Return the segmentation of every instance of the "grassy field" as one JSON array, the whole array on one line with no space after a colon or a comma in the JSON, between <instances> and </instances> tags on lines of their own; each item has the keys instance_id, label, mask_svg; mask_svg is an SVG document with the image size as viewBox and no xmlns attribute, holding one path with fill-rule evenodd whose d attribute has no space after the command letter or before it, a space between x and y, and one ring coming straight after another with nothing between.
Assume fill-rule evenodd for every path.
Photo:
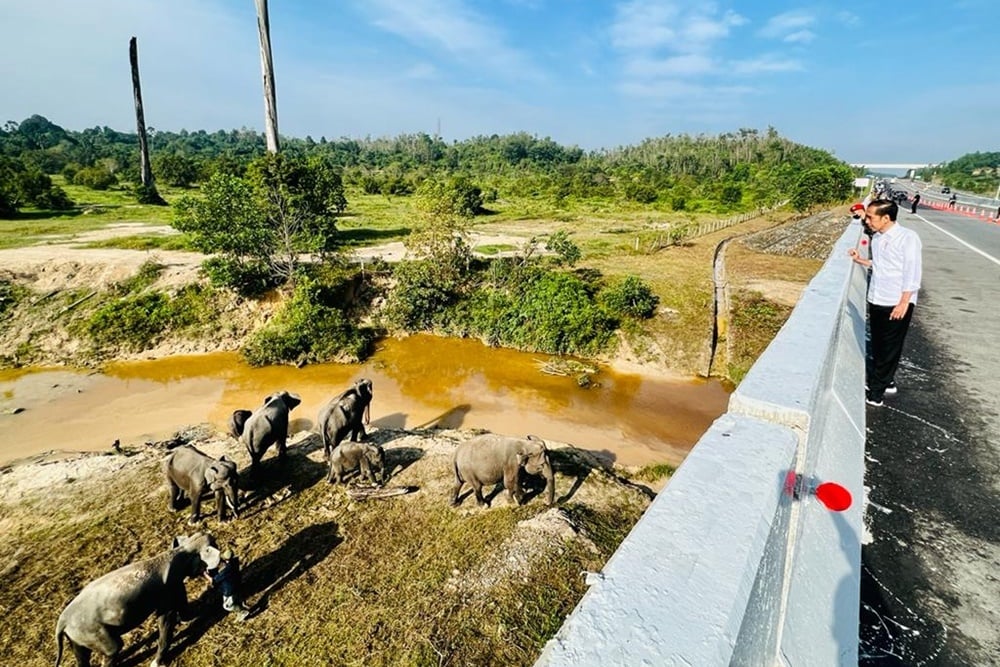
<instances>
[{"instance_id":1,"label":"grassy field","mask_svg":"<svg viewBox=\"0 0 1000 667\"><path fill-rule=\"evenodd\" d=\"M648 504L648 494L598 468L571 449L554 449L558 509L547 509L538 496L519 508L498 496L489 510L476 509L470 497L457 509L449 507L450 457L455 444L470 433L433 432L376 432L376 439L385 443L394 474L389 484L415 487L416 493L387 500L352 501L343 487L328 486L317 435L294 443L284 465L269 456L264 461L265 482L247 488L241 519L221 525L213 515L203 522L222 545L232 546L242 560L244 597L256 611L242 624L222 613L219 596L199 579L187 583L199 619L179 627L173 646L177 665L187 667L244 664L264 666L355 665L530 665L586 589L580 571L599 569ZM0 634L0 652L8 665L51 665L54 652L53 629L60 611L87 582L108 571L162 551L172 536L192 531L184 524L189 511L169 512L158 456L148 452L130 458L101 456L99 463L122 463L121 470L58 482L0 505L5 537L0 546L0 569L4 574L0 603L7 630ZM148 664L155 646L155 623L151 620L125 637L125 665ZM245 467L246 456L233 441L213 436L198 446L216 455L225 451ZM654 477L670 473L667 468L652 472ZM202 511L215 510L210 500Z\"/></svg>"}]
</instances>

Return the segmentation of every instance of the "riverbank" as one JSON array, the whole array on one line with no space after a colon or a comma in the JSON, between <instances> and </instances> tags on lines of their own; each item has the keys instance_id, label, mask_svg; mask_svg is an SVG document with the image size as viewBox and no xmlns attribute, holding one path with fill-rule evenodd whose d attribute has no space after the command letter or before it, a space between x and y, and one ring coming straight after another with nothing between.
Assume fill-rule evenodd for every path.
<instances>
[{"instance_id":1,"label":"riverbank","mask_svg":"<svg viewBox=\"0 0 1000 667\"><path fill-rule=\"evenodd\" d=\"M385 447L392 474L388 484L411 493L382 500L357 501L344 487L327 485L318 436L302 432L290 443L288 460L280 464L271 451L264 461L261 484L244 484L243 511L238 520L222 525L212 515L201 522L224 545L231 546L242 559L246 600L257 609L251 620L239 625L221 613L218 600L200 579L187 583L197 619L180 627L172 647L187 666L238 664L252 654L257 662L274 665L379 664L530 664L586 589L580 571L598 571L647 505L651 492L572 446L550 442L556 475L556 507L545 507L535 485L525 506L511 506L499 495L490 509L477 509L467 496L457 510L450 507L451 456L456 445L474 434L463 430L379 430L370 437ZM0 651L10 662L26 666L50 664L54 649L51 631L62 608L86 582L117 567L162 551L174 534L188 532L187 511L169 512L160 463L163 444L3 470L0 480L0 570L4 575L0 604L10 631L0 636ZM189 441L213 456L229 455L245 470L247 455L234 440L209 427L187 429L173 442ZM129 658L144 663L153 649L155 623L152 619L124 638ZM209 500L202 511L215 509Z\"/></svg>"}]
</instances>

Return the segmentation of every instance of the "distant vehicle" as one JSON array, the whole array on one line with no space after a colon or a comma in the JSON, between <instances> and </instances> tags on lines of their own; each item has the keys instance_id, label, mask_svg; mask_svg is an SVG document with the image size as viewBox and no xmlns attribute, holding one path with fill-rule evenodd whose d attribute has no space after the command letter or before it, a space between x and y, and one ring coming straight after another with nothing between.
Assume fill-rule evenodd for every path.
<instances>
[{"instance_id":1,"label":"distant vehicle","mask_svg":"<svg viewBox=\"0 0 1000 667\"><path fill-rule=\"evenodd\" d=\"M906 192L902 191L893 192L892 199L900 203L908 200L908 196Z\"/></svg>"},{"instance_id":2,"label":"distant vehicle","mask_svg":"<svg viewBox=\"0 0 1000 667\"><path fill-rule=\"evenodd\" d=\"M951 191L950 187L946 186L941 188L941 193L945 194L949 194L952 192Z\"/></svg>"}]
</instances>

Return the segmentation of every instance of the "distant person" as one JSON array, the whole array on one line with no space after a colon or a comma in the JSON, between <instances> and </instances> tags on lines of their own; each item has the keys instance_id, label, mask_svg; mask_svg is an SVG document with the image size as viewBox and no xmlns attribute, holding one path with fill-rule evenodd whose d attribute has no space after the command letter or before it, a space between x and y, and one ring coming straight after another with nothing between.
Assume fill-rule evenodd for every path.
<instances>
[{"instance_id":1,"label":"distant person","mask_svg":"<svg viewBox=\"0 0 1000 667\"><path fill-rule=\"evenodd\" d=\"M921 198L919 193L916 193L913 198L911 204L911 214L916 214L917 210L918 204Z\"/></svg>"},{"instance_id":2,"label":"distant person","mask_svg":"<svg viewBox=\"0 0 1000 667\"><path fill-rule=\"evenodd\" d=\"M213 573L206 571L205 576L214 586L221 588L223 608L227 613L236 611L236 618L241 621L245 620L249 615L250 611L243 603L240 591L241 579L239 559L235 555L231 549L227 548L220 553L220 567Z\"/></svg>"},{"instance_id":3,"label":"distant person","mask_svg":"<svg viewBox=\"0 0 1000 667\"><path fill-rule=\"evenodd\" d=\"M867 296L869 323L871 335L871 370L868 375L866 387L866 404L878 407L884 405L883 399L886 394L895 394L897 390L894 379L920 287L922 270L922 249L920 239L916 232L897 224L898 207L896 203L888 200L875 200L866 208L866 219L875 232L871 245L872 259L867 260L853 247L848 253L854 261L873 270Z\"/></svg>"},{"instance_id":4,"label":"distant person","mask_svg":"<svg viewBox=\"0 0 1000 667\"><path fill-rule=\"evenodd\" d=\"M948 204L949 208L954 208L956 204L957 200L957 195L953 193L950 198Z\"/></svg>"}]
</instances>

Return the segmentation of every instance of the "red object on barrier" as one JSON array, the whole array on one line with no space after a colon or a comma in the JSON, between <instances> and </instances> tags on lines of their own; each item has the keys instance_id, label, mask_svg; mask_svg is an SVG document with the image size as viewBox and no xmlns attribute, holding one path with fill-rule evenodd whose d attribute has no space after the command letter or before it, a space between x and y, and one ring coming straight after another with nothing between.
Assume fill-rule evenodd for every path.
<instances>
[{"instance_id":1,"label":"red object on barrier","mask_svg":"<svg viewBox=\"0 0 1000 667\"><path fill-rule=\"evenodd\" d=\"M852 502L852 497L849 491L844 487L838 484L831 482L826 482L819 485L815 490L815 495L826 508L832 511L840 512L845 510L851 506Z\"/></svg>"}]
</instances>

